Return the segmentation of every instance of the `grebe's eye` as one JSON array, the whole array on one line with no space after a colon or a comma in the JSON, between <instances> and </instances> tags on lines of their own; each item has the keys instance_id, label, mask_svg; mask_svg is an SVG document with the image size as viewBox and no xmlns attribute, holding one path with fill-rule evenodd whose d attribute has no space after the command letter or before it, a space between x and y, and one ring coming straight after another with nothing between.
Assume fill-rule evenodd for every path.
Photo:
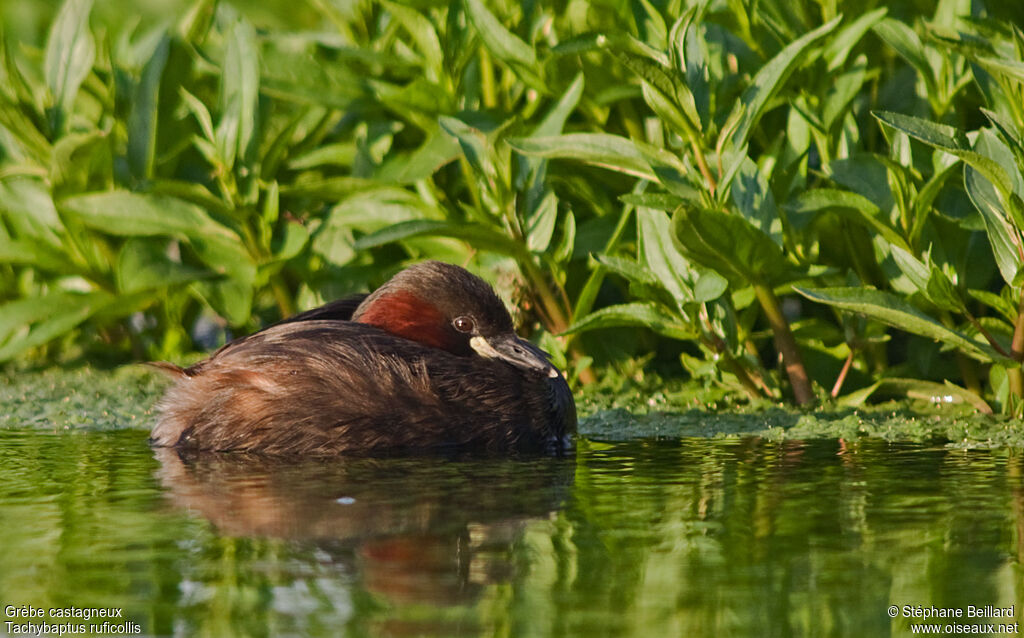
<instances>
[{"instance_id":1,"label":"grebe's eye","mask_svg":"<svg viewBox=\"0 0 1024 638\"><path fill-rule=\"evenodd\" d=\"M458 332L467 333L472 332L475 328L475 322L471 317L465 316L459 316L453 320L453 325Z\"/></svg>"}]
</instances>

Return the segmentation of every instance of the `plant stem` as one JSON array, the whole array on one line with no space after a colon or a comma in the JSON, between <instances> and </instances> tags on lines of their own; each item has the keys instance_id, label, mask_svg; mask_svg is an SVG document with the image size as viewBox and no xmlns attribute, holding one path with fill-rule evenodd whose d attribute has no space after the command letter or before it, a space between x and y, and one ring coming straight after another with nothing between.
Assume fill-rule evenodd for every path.
<instances>
[{"instance_id":1,"label":"plant stem","mask_svg":"<svg viewBox=\"0 0 1024 638\"><path fill-rule=\"evenodd\" d=\"M725 370L731 373L735 376L750 399L755 400L765 396L751 377L747 368L735 359L725 353L721 360L720 366Z\"/></svg>"},{"instance_id":2,"label":"plant stem","mask_svg":"<svg viewBox=\"0 0 1024 638\"><path fill-rule=\"evenodd\" d=\"M851 348L842 368L830 393L830 397L834 398L838 397L850 369L851 369L854 357L854 350Z\"/></svg>"},{"instance_id":3,"label":"plant stem","mask_svg":"<svg viewBox=\"0 0 1024 638\"><path fill-rule=\"evenodd\" d=\"M809 379L794 337L782 311L780 302L769 285L758 283L753 286L759 302L773 331L775 345L777 350L781 355L786 372L793 389L795 399L799 405L806 405L814 402L814 396Z\"/></svg>"},{"instance_id":4,"label":"plant stem","mask_svg":"<svg viewBox=\"0 0 1024 638\"><path fill-rule=\"evenodd\" d=\"M295 313L295 306L284 282L278 273L270 277L270 283L272 292L279 309L282 318L287 318Z\"/></svg>"},{"instance_id":5,"label":"plant stem","mask_svg":"<svg viewBox=\"0 0 1024 638\"><path fill-rule=\"evenodd\" d=\"M1011 394L1016 397L1020 398L1024 398L1024 374L1022 374L1021 363L1024 359L1024 290L1022 290L1020 301L1011 344L1011 356L1018 364L1008 370L1007 374Z\"/></svg>"},{"instance_id":6,"label":"plant stem","mask_svg":"<svg viewBox=\"0 0 1024 638\"><path fill-rule=\"evenodd\" d=\"M709 192L714 196L717 189L717 182L712 174L698 137L694 134L690 141L694 158L701 173L704 179Z\"/></svg>"},{"instance_id":7,"label":"plant stem","mask_svg":"<svg viewBox=\"0 0 1024 638\"><path fill-rule=\"evenodd\" d=\"M560 304L558 299L547 283L545 276L531 259L527 258L520 261L521 267L532 291L536 294L541 315L548 330L556 335L565 331L570 325L566 309ZM580 371L578 375L580 382L586 385L596 382L596 377L590 367ZM583 355L581 351L571 342L569 342L568 351L569 358L574 362L579 361Z\"/></svg>"},{"instance_id":8,"label":"plant stem","mask_svg":"<svg viewBox=\"0 0 1024 638\"><path fill-rule=\"evenodd\" d=\"M495 87L494 68L488 51L486 47L481 47L479 61L481 85L481 94L483 105L487 108L495 108L497 101Z\"/></svg>"}]
</instances>

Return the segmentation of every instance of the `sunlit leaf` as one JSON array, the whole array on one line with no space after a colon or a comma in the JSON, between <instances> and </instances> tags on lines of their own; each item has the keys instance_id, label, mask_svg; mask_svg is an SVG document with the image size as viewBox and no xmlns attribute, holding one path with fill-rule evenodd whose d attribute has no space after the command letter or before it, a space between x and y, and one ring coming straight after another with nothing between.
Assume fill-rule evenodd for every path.
<instances>
[{"instance_id":1,"label":"sunlit leaf","mask_svg":"<svg viewBox=\"0 0 1024 638\"><path fill-rule=\"evenodd\" d=\"M128 137L127 150L128 164L133 176L137 179L150 179L153 175L153 165L156 152L157 124L159 118L160 96L160 83L170 50L170 38L164 34L144 68L135 91L131 111L128 118Z\"/></svg>"},{"instance_id":2,"label":"sunlit leaf","mask_svg":"<svg viewBox=\"0 0 1024 638\"><path fill-rule=\"evenodd\" d=\"M781 283L794 271L786 260L780 247L765 233L740 216L684 205L674 214L671 235L681 252L693 262L716 271L735 284L764 283L774 285Z\"/></svg>"},{"instance_id":3,"label":"sunlit leaf","mask_svg":"<svg viewBox=\"0 0 1024 638\"><path fill-rule=\"evenodd\" d=\"M605 307L591 313L575 323L566 330L566 334L578 333L596 329L624 327L640 327L647 328L670 338L683 340L692 339L697 336L693 330L679 322L678 318L656 303L650 302L636 302Z\"/></svg>"},{"instance_id":4,"label":"sunlit leaf","mask_svg":"<svg viewBox=\"0 0 1024 638\"><path fill-rule=\"evenodd\" d=\"M778 94L791 73L805 60L804 55L808 48L833 30L839 23L841 18L837 17L802 36L788 45L760 69L740 98L739 103L744 109L738 124L731 138L734 148L743 147L747 142L755 126L763 114L772 97Z\"/></svg>"},{"instance_id":5,"label":"sunlit leaf","mask_svg":"<svg viewBox=\"0 0 1024 638\"><path fill-rule=\"evenodd\" d=\"M26 350L39 346L71 330L113 302L116 298L105 291L81 294L67 293L54 293L44 296L18 300L0 306L0 361L6 361ZM25 332L18 332L19 327Z\"/></svg>"},{"instance_id":6,"label":"sunlit leaf","mask_svg":"<svg viewBox=\"0 0 1024 638\"><path fill-rule=\"evenodd\" d=\"M236 157L247 163L255 157L257 138L257 113L260 70L260 60L254 27L245 20L238 20L228 34L220 92L220 118L215 133L219 154L226 167L234 167Z\"/></svg>"},{"instance_id":7,"label":"sunlit leaf","mask_svg":"<svg viewBox=\"0 0 1024 638\"><path fill-rule=\"evenodd\" d=\"M571 133L547 137L513 138L507 142L519 152L532 156L575 160L657 182L657 177L647 160L632 141L622 137L603 133Z\"/></svg>"},{"instance_id":8,"label":"sunlit leaf","mask_svg":"<svg viewBox=\"0 0 1024 638\"><path fill-rule=\"evenodd\" d=\"M464 0L467 14L479 33L485 46L500 60L508 62L515 62L529 67L534 65L536 61L536 55L533 48L503 26L499 20L492 14L481 0Z\"/></svg>"},{"instance_id":9,"label":"sunlit leaf","mask_svg":"<svg viewBox=\"0 0 1024 638\"><path fill-rule=\"evenodd\" d=\"M678 303L693 299L693 293L689 279L689 264L673 243L669 216L663 211L640 207L637 212L639 252L647 269L655 275L663 287L671 293Z\"/></svg>"},{"instance_id":10,"label":"sunlit leaf","mask_svg":"<svg viewBox=\"0 0 1024 638\"><path fill-rule=\"evenodd\" d=\"M449 237L462 240L479 249L488 250L520 258L527 258L524 246L506 235L490 227L479 224L429 220L413 220L393 225L359 239L355 245L355 250L362 250L416 237Z\"/></svg>"},{"instance_id":11,"label":"sunlit leaf","mask_svg":"<svg viewBox=\"0 0 1024 638\"><path fill-rule=\"evenodd\" d=\"M794 290L812 301L831 305L847 311L861 314L898 329L947 344L978 360L988 362L1006 360L990 346L974 341L962 333L949 328L921 311L900 297L891 293L870 288L827 288L809 289L794 287Z\"/></svg>"},{"instance_id":12,"label":"sunlit leaf","mask_svg":"<svg viewBox=\"0 0 1024 638\"><path fill-rule=\"evenodd\" d=\"M157 290L213 276L209 271L192 267L170 259L167 253L167 240L155 240L147 238L131 238L124 243L119 252L115 272L119 290L127 294L147 290Z\"/></svg>"},{"instance_id":13,"label":"sunlit leaf","mask_svg":"<svg viewBox=\"0 0 1024 638\"><path fill-rule=\"evenodd\" d=\"M95 42L88 23L92 0L66 0L54 20L47 40L44 70L46 81L54 99L50 120L54 131L63 132L81 84L90 73L95 59Z\"/></svg>"}]
</instances>

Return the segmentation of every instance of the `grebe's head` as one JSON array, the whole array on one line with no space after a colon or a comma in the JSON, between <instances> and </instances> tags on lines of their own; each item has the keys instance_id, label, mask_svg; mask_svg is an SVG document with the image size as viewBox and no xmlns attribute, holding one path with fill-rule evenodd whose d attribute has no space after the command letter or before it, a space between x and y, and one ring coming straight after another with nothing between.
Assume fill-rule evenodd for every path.
<instances>
[{"instance_id":1,"label":"grebe's head","mask_svg":"<svg viewBox=\"0 0 1024 638\"><path fill-rule=\"evenodd\" d=\"M555 378L560 375L540 349L521 339L515 334L511 317L501 300L486 282L461 267L437 261L425 261L402 271L366 298L355 311L351 320L376 326L395 335L462 356L478 356L503 361L519 368Z\"/></svg>"}]
</instances>

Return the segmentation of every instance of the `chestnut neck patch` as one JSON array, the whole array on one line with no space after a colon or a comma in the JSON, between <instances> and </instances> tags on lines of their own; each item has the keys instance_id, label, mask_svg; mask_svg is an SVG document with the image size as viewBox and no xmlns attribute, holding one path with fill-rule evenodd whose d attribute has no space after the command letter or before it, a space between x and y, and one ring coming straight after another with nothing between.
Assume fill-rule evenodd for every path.
<instances>
[{"instance_id":1,"label":"chestnut neck patch","mask_svg":"<svg viewBox=\"0 0 1024 638\"><path fill-rule=\"evenodd\" d=\"M358 322L373 325L395 335L418 342L425 345L449 351L458 354L464 354L467 346L451 326L445 316L436 306L408 291L400 290L377 298L358 318Z\"/></svg>"}]
</instances>

